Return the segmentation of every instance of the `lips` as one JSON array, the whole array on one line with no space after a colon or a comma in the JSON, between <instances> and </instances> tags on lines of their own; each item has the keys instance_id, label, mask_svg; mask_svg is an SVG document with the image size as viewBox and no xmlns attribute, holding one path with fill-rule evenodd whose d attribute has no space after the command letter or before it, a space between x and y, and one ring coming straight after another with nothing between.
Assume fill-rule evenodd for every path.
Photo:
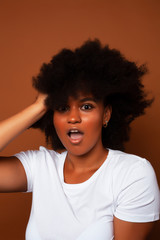
<instances>
[{"instance_id":1,"label":"lips","mask_svg":"<svg viewBox=\"0 0 160 240\"><path fill-rule=\"evenodd\" d=\"M71 142L71 143L76 144L80 143L82 141L84 133L77 129L70 129L67 134Z\"/></svg>"}]
</instances>

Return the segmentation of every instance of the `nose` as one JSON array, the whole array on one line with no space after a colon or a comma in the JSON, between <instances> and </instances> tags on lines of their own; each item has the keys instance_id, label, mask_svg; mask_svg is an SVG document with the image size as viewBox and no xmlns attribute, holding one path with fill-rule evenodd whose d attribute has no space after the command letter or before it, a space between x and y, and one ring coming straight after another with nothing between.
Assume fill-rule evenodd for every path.
<instances>
[{"instance_id":1,"label":"nose","mask_svg":"<svg viewBox=\"0 0 160 240\"><path fill-rule=\"evenodd\" d=\"M75 108L74 108L70 109L70 110L68 114L68 123L73 123L71 124L80 123L81 122L81 118L80 114L79 109Z\"/></svg>"}]
</instances>

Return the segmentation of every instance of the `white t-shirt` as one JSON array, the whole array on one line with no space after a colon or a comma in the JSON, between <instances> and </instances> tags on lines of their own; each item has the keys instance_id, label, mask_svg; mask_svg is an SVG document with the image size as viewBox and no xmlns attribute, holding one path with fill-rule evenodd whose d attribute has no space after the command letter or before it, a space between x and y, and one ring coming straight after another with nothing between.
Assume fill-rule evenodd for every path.
<instances>
[{"instance_id":1,"label":"white t-shirt","mask_svg":"<svg viewBox=\"0 0 160 240\"><path fill-rule=\"evenodd\" d=\"M98 170L85 182L77 184L68 184L64 182L63 172L63 168L67 151L60 154L52 150L48 150L41 146L39 151L29 151L16 154L16 157L19 158L23 165L27 176L28 186L28 190L33 192L31 213L26 232L26 240L104 240L110 240L114 238L113 231L113 218L114 216L122 220L133 222L151 222L159 219L159 211L160 201L159 190L155 174L151 165L147 160L134 155L128 154L122 152L109 149L109 153L107 158Z\"/></svg>"}]
</instances>

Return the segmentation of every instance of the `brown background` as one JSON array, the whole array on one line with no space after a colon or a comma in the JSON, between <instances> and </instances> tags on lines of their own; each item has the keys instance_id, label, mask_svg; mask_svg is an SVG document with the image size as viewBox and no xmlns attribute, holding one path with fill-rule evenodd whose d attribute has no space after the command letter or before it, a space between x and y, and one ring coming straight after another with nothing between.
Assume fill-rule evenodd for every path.
<instances>
[{"instance_id":1,"label":"brown background","mask_svg":"<svg viewBox=\"0 0 160 240\"><path fill-rule=\"evenodd\" d=\"M138 118L132 125L131 140L126 145L126 151L140 155L150 160L157 174L158 180L160 184L160 167L159 163L160 147L159 143L160 131L160 110L159 106L160 96L160 80L159 61L160 49L159 45L160 41L160 0L95 0L62 0L0 0L0 74L1 78L0 91L0 120L8 117L27 106L34 101L36 94L31 85L31 77L37 73L41 64L50 60L51 56L64 47L74 48L80 45L89 38L93 39L98 38L104 43L121 50L127 58L136 61L140 64L147 62L150 71L144 80L144 83L147 91L156 98L152 108L148 109L145 116ZM31 194L15 193L17 194L0 194L0 239L7 240L20 240L24 239L24 234L29 214L31 202ZM1 154L4 155L10 155L22 150L35 149L40 145L45 145L44 136L37 130L27 130L5 149ZM160 232L157 225L149 239L154 240L159 239Z\"/></svg>"}]
</instances>

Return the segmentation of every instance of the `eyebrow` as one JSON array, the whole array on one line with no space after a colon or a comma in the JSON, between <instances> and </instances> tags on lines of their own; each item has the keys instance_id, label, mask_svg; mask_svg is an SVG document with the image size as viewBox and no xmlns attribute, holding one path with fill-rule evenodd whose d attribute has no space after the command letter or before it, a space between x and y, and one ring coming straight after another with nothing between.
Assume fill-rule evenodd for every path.
<instances>
[{"instance_id":1,"label":"eyebrow","mask_svg":"<svg viewBox=\"0 0 160 240\"><path fill-rule=\"evenodd\" d=\"M92 101L96 102L98 101L94 98L90 97L88 97L80 99L80 102Z\"/></svg>"}]
</instances>

